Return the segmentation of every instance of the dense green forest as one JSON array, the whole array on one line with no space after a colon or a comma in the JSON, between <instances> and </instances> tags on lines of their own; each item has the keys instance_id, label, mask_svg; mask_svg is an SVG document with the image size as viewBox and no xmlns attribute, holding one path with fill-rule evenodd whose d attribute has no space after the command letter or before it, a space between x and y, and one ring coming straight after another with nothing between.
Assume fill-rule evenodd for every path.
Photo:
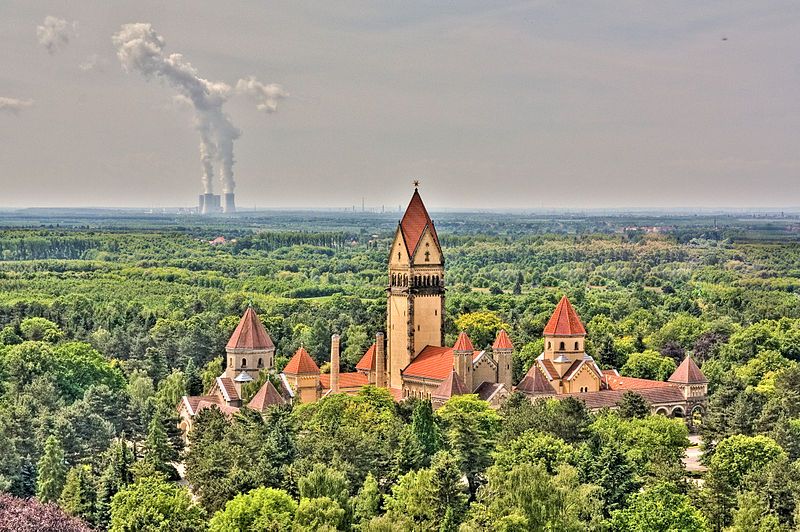
<instances>
[{"instance_id":1,"label":"dense green forest","mask_svg":"<svg viewBox=\"0 0 800 532\"><path fill-rule=\"evenodd\" d=\"M560 296L567 294L587 327L587 349L603 367L617 367L623 375L662 379L690 352L710 380L710 412L700 425L706 472L688 475L681 461L689 434L682 421L649 415L639 396L628 394L618 411L591 414L576 400L530 402L514 394L498 412L473 396L458 396L435 412L422 400L395 404L384 390L366 388L357 396L333 396L314 404L273 409L264 416L246 410L230 419L212 409L201 412L186 449L176 428L176 405L181 395L201 393L222 369L224 345L247 305L252 303L276 343L279 365L302 344L322 366L328 359L330 334L341 333L345 369L353 367L385 322L386 255L398 216L291 213L202 221L189 217L48 216L39 212L0 217L0 363L0 492L0 516L35 514L72 529L153 530L729 530L794 530L800 523L800 255L798 221L747 218L540 216L484 214L436 216L446 260L448 342L463 328L478 347L489 344L500 327L507 329L515 345L515 380L519 380L542 349L541 332Z\"/></svg>"}]
</instances>

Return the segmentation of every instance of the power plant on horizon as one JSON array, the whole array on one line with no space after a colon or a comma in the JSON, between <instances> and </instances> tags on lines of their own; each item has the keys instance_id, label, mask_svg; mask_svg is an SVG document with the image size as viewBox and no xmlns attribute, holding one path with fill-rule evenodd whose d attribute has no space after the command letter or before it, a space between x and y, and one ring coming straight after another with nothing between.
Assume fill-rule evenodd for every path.
<instances>
[{"instance_id":1,"label":"power plant on horizon","mask_svg":"<svg viewBox=\"0 0 800 532\"><path fill-rule=\"evenodd\" d=\"M221 213L228 214L236 213L235 202L235 197L233 191L222 195L210 193L204 193L199 195L198 214L217 214Z\"/></svg>"}]
</instances>

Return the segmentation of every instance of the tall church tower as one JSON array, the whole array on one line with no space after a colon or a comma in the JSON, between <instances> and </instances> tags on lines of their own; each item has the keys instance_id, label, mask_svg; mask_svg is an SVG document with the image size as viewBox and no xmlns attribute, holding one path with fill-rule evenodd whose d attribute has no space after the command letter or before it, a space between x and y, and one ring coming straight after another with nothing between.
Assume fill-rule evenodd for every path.
<instances>
[{"instance_id":1,"label":"tall church tower","mask_svg":"<svg viewBox=\"0 0 800 532\"><path fill-rule=\"evenodd\" d=\"M402 388L402 370L427 346L442 346L444 339L444 258L434 225L421 199L416 181L414 193L396 232L389 258L389 284L387 302L387 357L388 385L393 388Z\"/></svg>"}]
</instances>

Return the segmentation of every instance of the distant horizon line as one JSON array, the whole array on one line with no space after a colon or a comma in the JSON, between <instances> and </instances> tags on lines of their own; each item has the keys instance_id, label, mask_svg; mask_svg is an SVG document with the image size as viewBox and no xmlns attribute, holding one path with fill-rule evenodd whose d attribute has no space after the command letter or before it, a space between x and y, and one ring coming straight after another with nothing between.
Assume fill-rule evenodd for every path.
<instances>
[{"instance_id":1,"label":"distant horizon line","mask_svg":"<svg viewBox=\"0 0 800 532\"><path fill-rule=\"evenodd\" d=\"M580 214L584 213L643 214L652 213L671 214L743 214L780 213L793 215L800 214L800 206L745 206L741 207L733 206L710 207L706 206L665 207L647 206L617 206L615 207L584 207L580 208L554 207L547 208L539 207L511 207L499 208L443 207L429 208L430 213L455 214L459 213L490 214ZM14 207L0 205L0 213L9 213L29 211L99 211L150 214L162 214L193 215L205 217L221 217L232 216L222 214L200 215L197 211L197 207L173 206L95 206L91 205L75 206L36 206ZM267 212L306 212L377 215L402 213L402 209L386 209L373 206L361 209L357 206L337 207L323 206L249 207L237 206L236 214Z\"/></svg>"}]
</instances>

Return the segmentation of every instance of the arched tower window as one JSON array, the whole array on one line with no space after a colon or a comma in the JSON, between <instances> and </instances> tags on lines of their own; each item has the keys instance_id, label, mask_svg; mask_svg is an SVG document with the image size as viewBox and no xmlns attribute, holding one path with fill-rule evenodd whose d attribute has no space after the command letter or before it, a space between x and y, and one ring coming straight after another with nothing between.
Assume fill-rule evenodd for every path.
<instances>
[{"instance_id":1,"label":"arched tower window","mask_svg":"<svg viewBox=\"0 0 800 532\"><path fill-rule=\"evenodd\" d=\"M551 343L549 340L547 343L547 350L550 350L551 348Z\"/></svg>"},{"instance_id":2,"label":"arched tower window","mask_svg":"<svg viewBox=\"0 0 800 532\"><path fill-rule=\"evenodd\" d=\"M562 342L560 342L559 350L565 350L565 344L562 340Z\"/></svg>"},{"instance_id":3,"label":"arched tower window","mask_svg":"<svg viewBox=\"0 0 800 532\"><path fill-rule=\"evenodd\" d=\"M263 360L262 358L258 358L257 366L258 368L262 368L263 366Z\"/></svg>"},{"instance_id":4,"label":"arched tower window","mask_svg":"<svg viewBox=\"0 0 800 532\"><path fill-rule=\"evenodd\" d=\"M247 363L246 359L244 357L241 362L241 367L246 367Z\"/></svg>"},{"instance_id":5,"label":"arched tower window","mask_svg":"<svg viewBox=\"0 0 800 532\"><path fill-rule=\"evenodd\" d=\"M579 348L579 343L577 340L574 344L574 349L576 352Z\"/></svg>"}]
</instances>

